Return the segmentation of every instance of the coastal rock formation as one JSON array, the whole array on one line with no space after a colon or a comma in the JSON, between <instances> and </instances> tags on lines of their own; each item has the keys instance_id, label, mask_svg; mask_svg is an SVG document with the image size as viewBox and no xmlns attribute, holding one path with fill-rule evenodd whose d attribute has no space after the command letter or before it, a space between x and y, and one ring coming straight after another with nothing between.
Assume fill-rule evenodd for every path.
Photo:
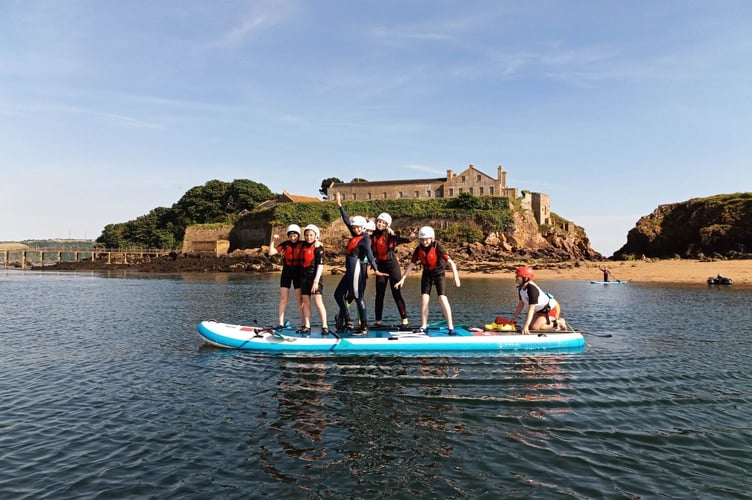
<instances>
[{"instance_id":1,"label":"coastal rock formation","mask_svg":"<svg viewBox=\"0 0 752 500\"><path fill-rule=\"evenodd\" d=\"M684 258L752 258L752 193L737 193L717 195L705 198L695 198L684 202L660 205L650 214L639 219L635 227L628 232L626 244L613 255L618 260L644 257L651 258L669 258L678 256Z\"/></svg>"}]
</instances>

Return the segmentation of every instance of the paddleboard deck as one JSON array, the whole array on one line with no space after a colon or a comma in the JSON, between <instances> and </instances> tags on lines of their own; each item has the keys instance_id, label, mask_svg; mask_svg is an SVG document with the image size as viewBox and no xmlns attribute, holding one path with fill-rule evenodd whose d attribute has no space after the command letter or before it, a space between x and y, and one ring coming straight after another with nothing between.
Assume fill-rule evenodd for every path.
<instances>
[{"instance_id":1,"label":"paddleboard deck","mask_svg":"<svg viewBox=\"0 0 752 500\"><path fill-rule=\"evenodd\" d=\"M403 352L407 353L522 350L571 349L583 350L585 343L582 334L576 331L554 332L535 332L525 336L516 332L502 332L456 327L456 335L449 335L446 327L430 328L424 333L382 330L371 330L365 335L358 335L351 332L323 335L315 331L306 336L291 329L276 330L269 328L229 324L212 321L201 321L198 326L198 334L206 343L222 348L274 352L390 353Z\"/></svg>"}]
</instances>

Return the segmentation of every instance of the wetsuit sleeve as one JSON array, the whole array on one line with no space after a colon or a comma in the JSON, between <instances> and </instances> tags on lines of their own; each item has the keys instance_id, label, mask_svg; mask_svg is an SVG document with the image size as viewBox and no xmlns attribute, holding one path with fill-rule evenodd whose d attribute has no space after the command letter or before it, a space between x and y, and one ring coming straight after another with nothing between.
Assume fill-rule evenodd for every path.
<instances>
[{"instance_id":1,"label":"wetsuit sleeve","mask_svg":"<svg viewBox=\"0 0 752 500\"><path fill-rule=\"evenodd\" d=\"M345 207L339 207L342 219L349 231L350 231L351 235L354 235L354 230L353 232L352 226L350 222L350 219L344 208Z\"/></svg>"},{"instance_id":2,"label":"wetsuit sleeve","mask_svg":"<svg viewBox=\"0 0 752 500\"><path fill-rule=\"evenodd\" d=\"M420 261L419 256L419 252L420 246L418 246L414 251L411 258L411 263L416 264Z\"/></svg>"},{"instance_id":3,"label":"wetsuit sleeve","mask_svg":"<svg viewBox=\"0 0 752 500\"><path fill-rule=\"evenodd\" d=\"M449 255L446 251L441 245L437 243L436 246L436 251L439 257L446 262L450 259Z\"/></svg>"},{"instance_id":4,"label":"wetsuit sleeve","mask_svg":"<svg viewBox=\"0 0 752 500\"><path fill-rule=\"evenodd\" d=\"M359 246L360 246L365 250L365 254L367 257L372 269L377 272L379 271L376 262L376 260L373 254L371 246L370 237L366 234L363 239L359 242Z\"/></svg>"},{"instance_id":5,"label":"wetsuit sleeve","mask_svg":"<svg viewBox=\"0 0 752 500\"><path fill-rule=\"evenodd\" d=\"M539 292L537 287L528 285L526 288L527 288L527 292L529 300L529 303L534 305L538 304L539 296Z\"/></svg>"},{"instance_id":6,"label":"wetsuit sleeve","mask_svg":"<svg viewBox=\"0 0 752 500\"><path fill-rule=\"evenodd\" d=\"M316 283L320 282L321 277L323 273L324 265L323 260L324 262L324 252L323 248L317 247L314 251L315 257L316 273L313 281Z\"/></svg>"}]
</instances>

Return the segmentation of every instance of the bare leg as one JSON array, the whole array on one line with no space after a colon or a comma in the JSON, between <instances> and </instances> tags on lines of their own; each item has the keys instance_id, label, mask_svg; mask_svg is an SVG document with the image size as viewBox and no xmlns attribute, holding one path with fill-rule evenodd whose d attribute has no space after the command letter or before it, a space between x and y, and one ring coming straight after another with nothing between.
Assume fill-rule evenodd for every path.
<instances>
[{"instance_id":1,"label":"bare leg","mask_svg":"<svg viewBox=\"0 0 752 500\"><path fill-rule=\"evenodd\" d=\"M439 300L444 316L447 322L447 326L449 330L453 330L454 328L451 308L450 304L446 295L440 295Z\"/></svg>"},{"instance_id":2,"label":"bare leg","mask_svg":"<svg viewBox=\"0 0 752 500\"><path fill-rule=\"evenodd\" d=\"M322 294L314 294L313 297L314 302L318 310L319 314L321 318L322 326L328 328L328 324L327 313L323 299Z\"/></svg>"},{"instance_id":3,"label":"bare leg","mask_svg":"<svg viewBox=\"0 0 752 500\"><path fill-rule=\"evenodd\" d=\"M310 323L311 315L311 311L310 296L306 295L302 297L302 302L301 306L302 314L302 326L305 328L310 328L311 322Z\"/></svg>"},{"instance_id":4,"label":"bare leg","mask_svg":"<svg viewBox=\"0 0 752 500\"><path fill-rule=\"evenodd\" d=\"M308 317L305 314L303 306L302 292L299 288L295 289L295 293L297 301L297 304L300 314L302 326L306 326L305 324L306 318L310 321L310 311Z\"/></svg>"},{"instance_id":5,"label":"bare leg","mask_svg":"<svg viewBox=\"0 0 752 500\"><path fill-rule=\"evenodd\" d=\"M282 287L280 289L280 299L278 313L278 325L284 325L286 307L288 302L290 289Z\"/></svg>"},{"instance_id":6,"label":"bare leg","mask_svg":"<svg viewBox=\"0 0 752 500\"><path fill-rule=\"evenodd\" d=\"M430 296L429 294L421 294L421 322L422 320L421 327L426 329L428 322L429 304Z\"/></svg>"}]
</instances>

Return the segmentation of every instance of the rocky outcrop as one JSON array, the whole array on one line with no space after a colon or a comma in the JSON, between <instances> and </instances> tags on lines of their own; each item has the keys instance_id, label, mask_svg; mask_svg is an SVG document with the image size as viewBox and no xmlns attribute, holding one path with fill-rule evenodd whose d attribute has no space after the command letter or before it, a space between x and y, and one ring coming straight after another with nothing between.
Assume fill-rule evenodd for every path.
<instances>
[{"instance_id":1,"label":"rocky outcrop","mask_svg":"<svg viewBox=\"0 0 752 500\"><path fill-rule=\"evenodd\" d=\"M661 205L650 214L639 219L635 227L628 232L626 244L613 255L618 260L644 257L651 258L670 258L674 257L691 258L752 258L752 192L720 195L704 198L695 198L684 202Z\"/></svg>"},{"instance_id":2,"label":"rocky outcrop","mask_svg":"<svg viewBox=\"0 0 752 500\"><path fill-rule=\"evenodd\" d=\"M592 249L583 229L565 221L546 228L543 233L530 212L515 212L513 221L504 232L486 232L472 221L435 218L398 218L392 224L404 237L415 236L421 226L430 225L439 230L451 231L458 227L483 237L483 241L454 244L447 241L441 241L461 270L468 272L488 272L513 268L522 261L549 266L559 263L587 260L603 260L602 256ZM229 252L226 256L213 251L196 251L208 237L207 230L191 233L191 246L193 250L139 263L138 269L149 272L264 272L281 270L280 256L268 257L268 245L275 233L284 241L285 227L272 224L270 212L263 212L241 218L235 226L211 229L218 238L228 238L230 243ZM325 247L327 264L335 269L344 265L344 253L349 237L347 230L340 218L325 227L320 227L322 241ZM406 265L417 244L417 240L413 243L397 246L398 259ZM59 269L74 265L94 269L108 269L108 265L102 262L67 264Z\"/></svg>"}]
</instances>

